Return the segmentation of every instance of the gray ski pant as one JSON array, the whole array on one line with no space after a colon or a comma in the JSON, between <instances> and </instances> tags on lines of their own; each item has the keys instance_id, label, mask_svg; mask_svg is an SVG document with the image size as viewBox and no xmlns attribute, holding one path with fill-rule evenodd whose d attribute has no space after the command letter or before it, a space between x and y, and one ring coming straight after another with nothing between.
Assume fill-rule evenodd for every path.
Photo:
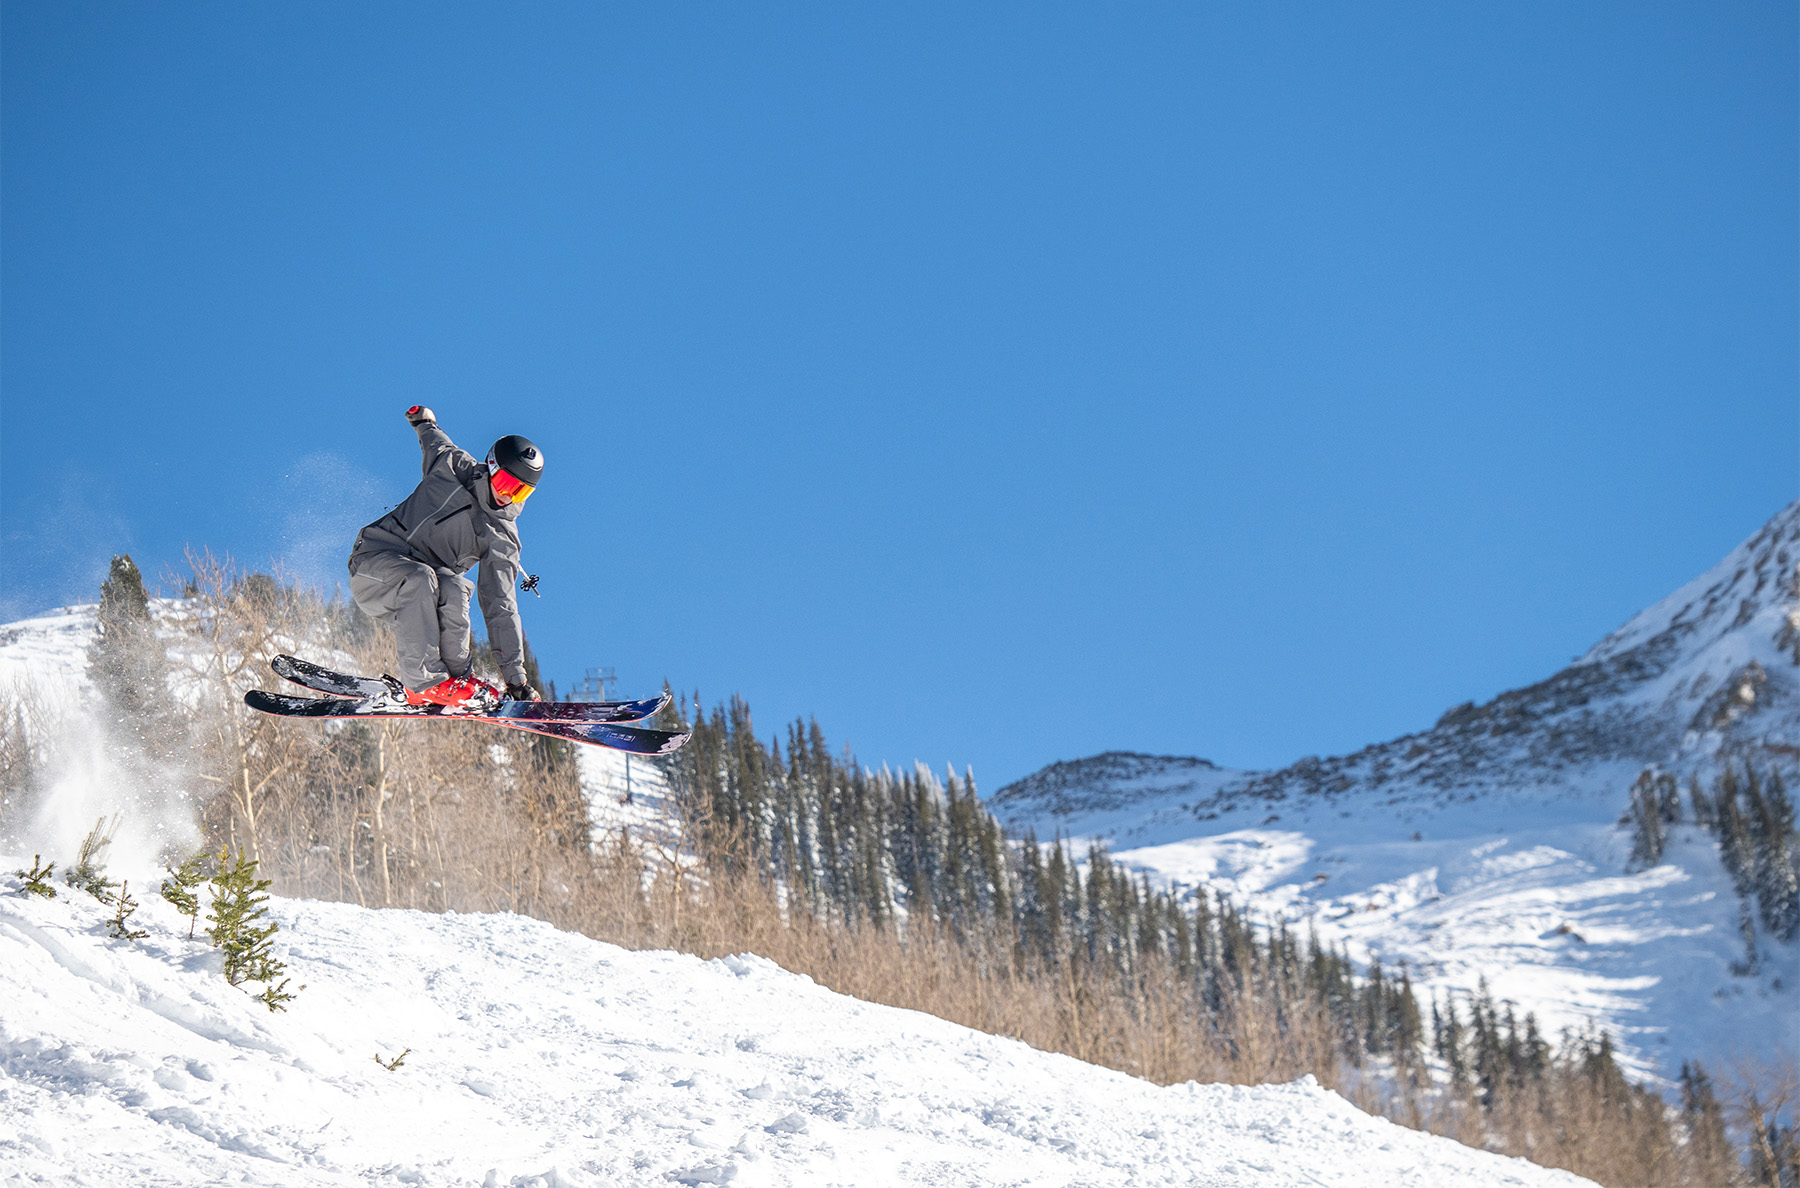
<instances>
[{"instance_id":1,"label":"gray ski pant","mask_svg":"<svg viewBox=\"0 0 1800 1188\"><path fill-rule=\"evenodd\" d=\"M391 625L396 635L398 647L398 678L411 690L420 691L451 677L467 676L471 670L470 599L475 585L462 576L398 554L370 550L350 558L350 592L356 604L368 615Z\"/></svg>"}]
</instances>

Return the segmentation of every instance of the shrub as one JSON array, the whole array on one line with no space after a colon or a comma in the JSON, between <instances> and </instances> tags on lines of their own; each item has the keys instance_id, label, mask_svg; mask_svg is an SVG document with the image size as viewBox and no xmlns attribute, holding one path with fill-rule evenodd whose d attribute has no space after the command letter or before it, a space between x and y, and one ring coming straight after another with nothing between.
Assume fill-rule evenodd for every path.
<instances>
[{"instance_id":1,"label":"shrub","mask_svg":"<svg viewBox=\"0 0 1800 1188\"><path fill-rule=\"evenodd\" d=\"M204 852L199 852L182 861L179 865L166 868L170 877L164 880L160 889L161 896L191 921L188 939L192 940L200 908L199 886L207 880L203 867L207 857Z\"/></svg>"},{"instance_id":2,"label":"shrub","mask_svg":"<svg viewBox=\"0 0 1800 1188\"><path fill-rule=\"evenodd\" d=\"M223 847L218 856L218 869L211 879L211 901L207 936L224 954L224 974L229 985L238 986L249 980L267 983L259 998L271 1011L285 1009L282 1005L296 996L286 991L285 964L274 957L272 939L279 927L274 923L260 924L267 914L269 880L256 878L258 862L239 849L234 860Z\"/></svg>"},{"instance_id":3,"label":"shrub","mask_svg":"<svg viewBox=\"0 0 1800 1188\"><path fill-rule=\"evenodd\" d=\"M55 869L55 862L41 866L41 856L34 854L34 863L30 871L19 870L14 873L25 882L20 893L35 895L50 899L56 899L56 890L47 882Z\"/></svg>"},{"instance_id":4,"label":"shrub","mask_svg":"<svg viewBox=\"0 0 1800 1188\"><path fill-rule=\"evenodd\" d=\"M133 929L129 924L129 918L139 906L128 894L128 880L121 883L119 892L115 899L116 913L110 922L113 938L128 940L140 939L148 935L146 931Z\"/></svg>"},{"instance_id":5,"label":"shrub","mask_svg":"<svg viewBox=\"0 0 1800 1188\"><path fill-rule=\"evenodd\" d=\"M105 878L105 854L112 841L120 819L116 815L110 823L104 817L100 818L82 841L75 864L65 872L65 881L68 885L86 891L104 903L112 903L112 889L118 885Z\"/></svg>"}]
</instances>

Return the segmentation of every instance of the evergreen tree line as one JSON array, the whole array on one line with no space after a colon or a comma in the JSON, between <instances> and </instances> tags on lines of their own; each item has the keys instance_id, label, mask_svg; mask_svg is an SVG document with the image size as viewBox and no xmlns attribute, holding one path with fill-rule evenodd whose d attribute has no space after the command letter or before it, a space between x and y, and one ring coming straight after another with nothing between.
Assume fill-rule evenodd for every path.
<instances>
[{"instance_id":1,"label":"evergreen tree line","mask_svg":"<svg viewBox=\"0 0 1800 1188\"><path fill-rule=\"evenodd\" d=\"M1258 931L1229 900L1199 892L1184 900L1114 862L1098 843L1078 854L1065 839L1011 838L981 803L972 772L939 781L928 769L872 771L831 751L816 720L795 722L765 746L755 735L748 703L735 697L689 723L672 716L668 724L694 732L689 745L669 764L672 781L708 865L729 873L745 872L780 886L795 907L847 928L942 933L1010 977L1056 979L1063 972L1098 975L1129 1003L1136 989L1169 978L1183 988L1193 1018L1231 1047L1230 1022L1239 999L1252 994L1273 1007L1280 1024L1320 1007L1327 1013L1339 1053L1354 1066L1375 1055L1408 1069L1421 1068L1421 1014L1407 973L1390 979L1377 963L1360 979L1346 956L1282 926Z\"/></svg>"},{"instance_id":2,"label":"evergreen tree line","mask_svg":"<svg viewBox=\"0 0 1800 1188\"><path fill-rule=\"evenodd\" d=\"M1792 942L1800 932L1800 838L1796 837L1794 807L1779 771L1772 768L1762 775L1747 761L1740 770L1728 761L1714 779L1709 793L1695 774L1689 776L1688 795L1694 824L1716 836L1722 862L1741 902L1748 952L1743 968L1752 973L1757 963L1752 907L1763 929L1780 942ZM1674 775L1646 768L1632 786L1628 820L1634 825L1632 860L1636 866L1652 866L1661 859L1669 827L1682 821L1682 801Z\"/></svg>"}]
</instances>

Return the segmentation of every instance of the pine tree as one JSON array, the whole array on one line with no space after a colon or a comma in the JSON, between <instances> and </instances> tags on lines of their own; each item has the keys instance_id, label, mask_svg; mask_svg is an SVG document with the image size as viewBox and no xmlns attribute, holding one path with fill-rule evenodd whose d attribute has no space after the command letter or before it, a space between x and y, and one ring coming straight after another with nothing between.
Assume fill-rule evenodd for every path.
<instances>
[{"instance_id":1,"label":"pine tree","mask_svg":"<svg viewBox=\"0 0 1800 1188\"><path fill-rule=\"evenodd\" d=\"M1044 873L1042 904L1045 921L1044 957L1054 965L1062 960L1066 947L1065 922L1065 893L1068 877L1068 864L1061 836L1054 841Z\"/></svg>"},{"instance_id":2,"label":"pine tree","mask_svg":"<svg viewBox=\"0 0 1800 1188\"><path fill-rule=\"evenodd\" d=\"M1457 1015L1454 999L1447 999L1441 1032L1437 1045L1437 1054L1444 1060L1450 1071L1452 1086L1459 1092L1466 1091L1469 1085L1471 1071L1465 1045L1463 1025Z\"/></svg>"},{"instance_id":3,"label":"pine tree","mask_svg":"<svg viewBox=\"0 0 1800 1188\"><path fill-rule=\"evenodd\" d=\"M1656 785L1662 821L1665 825L1679 823L1681 818L1681 801L1678 782L1673 774L1665 772L1657 774Z\"/></svg>"},{"instance_id":4,"label":"pine tree","mask_svg":"<svg viewBox=\"0 0 1800 1188\"><path fill-rule=\"evenodd\" d=\"M1395 989L1394 1003L1389 1013L1394 1025L1392 1046L1397 1066L1410 1072L1419 1066L1420 1049L1423 1041L1423 1021L1408 971L1403 966L1400 980Z\"/></svg>"},{"instance_id":5,"label":"pine tree","mask_svg":"<svg viewBox=\"0 0 1800 1188\"><path fill-rule=\"evenodd\" d=\"M217 856L218 868L211 880L211 906L207 936L223 953L225 979L233 987L252 980L266 983L264 993L258 996L272 1011L286 1009L282 1004L293 999L294 993L286 992L285 964L274 957L272 938L279 928L275 923L258 923L267 916L267 892L272 880L256 878L258 860L247 858L240 848L234 860L223 847Z\"/></svg>"},{"instance_id":6,"label":"pine tree","mask_svg":"<svg viewBox=\"0 0 1800 1188\"><path fill-rule=\"evenodd\" d=\"M23 882L20 894L33 895L53 900L57 898L57 893L54 887L49 884L49 880L55 869L55 862L50 863L46 866L41 864L41 855L34 854L34 863L30 870L21 869L14 872Z\"/></svg>"},{"instance_id":7,"label":"pine tree","mask_svg":"<svg viewBox=\"0 0 1800 1188\"><path fill-rule=\"evenodd\" d=\"M151 618L148 595L139 569L127 554L113 556L108 576L102 584L96 620L97 636L89 651L89 675L101 697L118 713L140 716L151 711L166 695L167 662Z\"/></svg>"},{"instance_id":8,"label":"pine tree","mask_svg":"<svg viewBox=\"0 0 1800 1188\"><path fill-rule=\"evenodd\" d=\"M1738 786L1735 772L1727 765L1716 782L1714 800L1716 806L1721 859L1732 880L1734 890L1740 899L1749 899L1755 892L1754 866L1755 856L1744 815L1738 801Z\"/></svg>"},{"instance_id":9,"label":"pine tree","mask_svg":"<svg viewBox=\"0 0 1800 1188\"><path fill-rule=\"evenodd\" d=\"M1362 1000L1361 1022L1364 1048L1373 1055L1382 1055L1388 1051L1388 1032L1386 986L1383 969L1378 958L1371 958Z\"/></svg>"},{"instance_id":10,"label":"pine tree","mask_svg":"<svg viewBox=\"0 0 1800 1188\"><path fill-rule=\"evenodd\" d=\"M1778 773L1771 776L1767 795L1762 790L1752 770L1746 780L1747 819L1754 848L1753 871L1760 918L1764 927L1779 940L1789 942L1800 932L1800 882L1794 862L1792 807Z\"/></svg>"},{"instance_id":11,"label":"pine tree","mask_svg":"<svg viewBox=\"0 0 1800 1188\"><path fill-rule=\"evenodd\" d=\"M207 856L204 852L199 852L182 861L178 866L166 867L169 877L163 881L160 890L161 897L190 919L189 939L192 940L200 907L199 886L207 880L203 869Z\"/></svg>"},{"instance_id":12,"label":"pine tree","mask_svg":"<svg viewBox=\"0 0 1800 1188\"><path fill-rule=\"evenodd\" d=\"M1605 1101L1616 1105L1625 1103L1631 1099L1630 1087L1616 1061L1614 1046L1608 1031L1602 1031L1597 1046L1588 1039L1582 1040L1580 1066L1582 1072Z\"/></svg>"},{"instance_id":13,"label":"pine tree","mask_svg":"<svg viewBox=\"0 0 1800 1188\"><path fill-rule=\"evenodd\" d=\"M1689 796L1696 824L1709 831L1715 830L1717 824L1714 803L1702 788L1697 774L1691 774L1689 782Z\"/></svg>"},{"instance_id":14,"label":"pine tree","mask_svg":"<svg viewBox=\"0 0 1800 1188\"><path fill-rule=\"evenodd\" d=\"M65 870L65 882L72 887L86 891L104 903L112 902L112 889L117 885L105 877L105 856L120 822L117 815L110 821L101 817L81 842L75 864Z\"/></svg>"},{"instance_id":15,"label":"pine tree","mask_svg":"<svg viewBox=\"0 0 1800 1188\"><path fill-rule=\"evenodd\" d=\"M1745 947L1745 956L1743 961L1731 965L1731 972L1736 976L1750 976L1755 974L1760 967L1756 936L1755 923L1747 901L1739 900L1739 933Z\"/></svg>"},{"instance_id":16,"label":"pine tree","mask_svg":"<svg viewBox=\"0 0 1800 1188\"><path fill-rule=\"evenodd\" d=\"M1541 1083L1550 1066L1550 1046L1542 1037L1535 1019L1535 1013L1528 1012L1525 1019L1524 1056L1524 1067L1528 1081L1534 1084Z\"/></svg>"},{"instance_id":17,"label":"pine tree","mask_svg":"<svg viewBox=\"0 0 1800 1188\"><path fill-rule=\"evenodd\" d=\"M1661 797L1654 773L1646 768L1633 784L1630 794L1630 816L1635 825L1631 858L1632 865L1639 868L1648 868L1660 861L1666 838Z\"/></svg>"},{"instance_id":18,"label":"pine tree","mask_svg":"<svg viewBox=\"0 0 1800 1188\"><path fill-rule=\"evenodd\" d=\"M115 915L109 923L113 931L112 936L116 939L132 940L145 938L149 933L130 927L129 918L140 905L129 895L128 880L121 883L119 892L114 900L116 910Z\"/></svg>"},{"instance_id":19,"label":"pine tree","mask_svg":"<svg viewBox=\"0 0 1800 1188\"><path fill-rule=\"evenodd\" d=\"M1683 1124L1687 1133L1687 1142L1692 1152L1694 1165L1701 1171L1722 1170L1734 1162L1726 1130L1722 1107L1716 1097L1711 1081L1701 1064L1697 1061L1690 1065L1684 1062L1679 1077Z\"/></svg>"},{"instance_id":20,"label":"pine tree","mask_svg":"<svg viewBox=\"0 0 1800 1188\"><path fill-rule=\"evenodd\" d=\"M94 640L88 650L88 673L105 716L105 738L117 761L132 770L142 758L161 759L181 752L187 719L169 696L168 679L173 669L151 615L148 596L140 571L128 554L113 556L108 575L101 587Z\"/></svg>"}]
</instances>

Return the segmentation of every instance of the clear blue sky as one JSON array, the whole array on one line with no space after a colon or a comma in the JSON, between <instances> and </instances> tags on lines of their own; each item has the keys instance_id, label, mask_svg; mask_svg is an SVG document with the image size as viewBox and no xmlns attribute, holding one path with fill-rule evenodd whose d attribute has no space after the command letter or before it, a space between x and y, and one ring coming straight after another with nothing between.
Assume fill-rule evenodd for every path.
<instances>
[{"instance_id":1,"label":"clear blue sky","mask_svg":"<svg viewBox=\"0 0 1800 1188\"><path fill-rule=\"evenodd\" d=\"M749 697L764 736L809 713L866 761L972 764L987 792L1048 762L1118 747L1269 766L1426 727L1449 705L1539 678L1714 561L1799 492L1796 15L1792 3L1146 4L160 4L5 0L0 55L0 609L7 619L94 596L109 553L128 549L154 575L195 545L334 582L355 530L411 489L418 451L399 410L422 401L475 453L507 431L538 440L549 470L521 525L544 596L523 606L533 644L558 683L608 663L633 695L661 684Z\"/></svg>"}]
</instances>

